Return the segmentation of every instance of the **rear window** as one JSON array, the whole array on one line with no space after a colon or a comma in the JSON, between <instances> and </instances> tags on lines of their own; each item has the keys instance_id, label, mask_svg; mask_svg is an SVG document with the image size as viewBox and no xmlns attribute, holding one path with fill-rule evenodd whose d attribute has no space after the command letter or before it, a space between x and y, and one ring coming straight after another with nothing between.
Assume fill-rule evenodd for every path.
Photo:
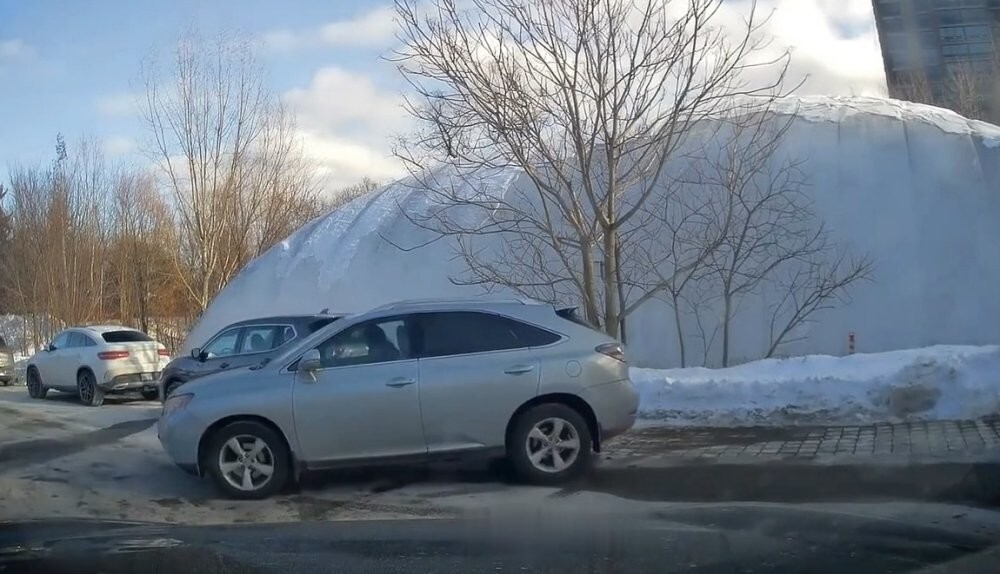
<instances>
[{"instance_id":1,"label":"rear window","mask_svg":"<svg viewBox=\"0 0 1000 574\"><path fill-rule=\"evenodd\" d=\"M588 321L579 314L578 309L574 307L557 309L556 314L563 319L572 322L576 324L596 331L600 331L599 328Z\"/></svg>"},{"instance_id":2,"label":"rear window","mask_svg":"<svg viewBox=\"0 0 1000 574\"><path fill-rule=\"evenodd\" d=\"M101 334L104 341L108 343L117 343L144 342L153 341L153 339L146 334L135 330L120 330L116 331L109 331Z\"/></svg>"}]
</instances>

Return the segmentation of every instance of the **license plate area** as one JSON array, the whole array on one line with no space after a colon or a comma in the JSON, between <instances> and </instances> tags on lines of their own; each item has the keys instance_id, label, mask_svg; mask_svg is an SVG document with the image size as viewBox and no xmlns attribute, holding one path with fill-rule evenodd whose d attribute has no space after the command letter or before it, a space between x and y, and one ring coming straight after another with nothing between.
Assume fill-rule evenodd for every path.
<instances>
[{"instance_id":1,"label":"license plate area","mask_svg":"<svg viewBox=\"0 0 1000 574\"><path fill-rule=\"evenodd\" d=\"M140 376L140 380L143 382L150 382L154 379L151 373L142 373Z\"/></svg>"}]
</instances>

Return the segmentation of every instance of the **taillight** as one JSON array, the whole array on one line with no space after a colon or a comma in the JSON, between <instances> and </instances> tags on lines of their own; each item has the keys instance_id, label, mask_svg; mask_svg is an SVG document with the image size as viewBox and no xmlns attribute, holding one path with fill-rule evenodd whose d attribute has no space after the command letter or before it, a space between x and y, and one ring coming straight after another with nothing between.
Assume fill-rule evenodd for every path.
<instances>
[{"instance_id":1,"label":"taillight","mask_svg":"<svg viewBox=\"0 0 1000 574\"><path fill-rule=\"evenodd\" d=\"M107 351L98 353L98 358L102 360L111 360L127 358L131 355L128 351Z\"/></svg>"},{"instance_id":2,"label":"taillight","mask_svg":"<svg viewBox=\"0 0 1000 574\"><path fill-rule=\"evenodd\" d=\"M162 357L169 357L170 355L169 351L166 349L158 349L158 355Z\"/></svg>"},{"instance_id":3,"label":"taillight","mask_svg":"<svg viewBox=\"0 0 1000 574\"><path fill-rule=\"evenodd\" d=\"M594 351L596 351L624 363L627 362L623 345L616 343L606 343L597 346Z\"/></svg>"}]
</instances>

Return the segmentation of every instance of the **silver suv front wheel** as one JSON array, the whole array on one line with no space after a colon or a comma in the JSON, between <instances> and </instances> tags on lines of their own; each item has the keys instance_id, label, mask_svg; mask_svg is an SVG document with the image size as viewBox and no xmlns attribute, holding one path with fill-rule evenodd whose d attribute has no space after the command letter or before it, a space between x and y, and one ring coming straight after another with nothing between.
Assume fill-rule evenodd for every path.
<instances>
[{"instance_id":1,"label":"silver suv front wheel","mask_svg":"<svg viewBox=\"0 0 1000 574\"><path fill-rule=\"evenodd\" d=\"M230 424L215 432L203 462L219 488L232 498L251 499L265 498L279 491L286 483L289 473L289 455L283 439L270 427L255 421L241 421Z\"/></svg>"}]
</instances>

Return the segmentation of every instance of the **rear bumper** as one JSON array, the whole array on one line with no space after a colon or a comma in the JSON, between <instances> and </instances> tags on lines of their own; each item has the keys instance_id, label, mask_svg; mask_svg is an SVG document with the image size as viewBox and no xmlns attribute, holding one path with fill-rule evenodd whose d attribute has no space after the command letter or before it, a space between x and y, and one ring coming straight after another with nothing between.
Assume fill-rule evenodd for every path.
<instances>
[{"instance_id":1,"label":"rear bumper","mask_svg":"<svg viewBox=\"0 0 1000 574\"><path fill-rule=\"evenodd\" d=\"M123 374L111 377L111 378L98 386L106 392L120 392L141 390L144 391L156 391L158 387L158 381L160 377L160 372L150 372L146 373L135 373Z\"/></svg>"},{"instance_id":2,"label":"rear bumper","mask_svg":"<svg viewBox=\"0 0 1000 574\"><path fill-rule=\"evenodd\" d=\"M639 400L638 394L630 381L627 379L620 381L595 386L585 389L580 395L593 408L601 433L600 439L602 443L631 429L635 423L637 415Z\"/></svg>"}]
</instances>

